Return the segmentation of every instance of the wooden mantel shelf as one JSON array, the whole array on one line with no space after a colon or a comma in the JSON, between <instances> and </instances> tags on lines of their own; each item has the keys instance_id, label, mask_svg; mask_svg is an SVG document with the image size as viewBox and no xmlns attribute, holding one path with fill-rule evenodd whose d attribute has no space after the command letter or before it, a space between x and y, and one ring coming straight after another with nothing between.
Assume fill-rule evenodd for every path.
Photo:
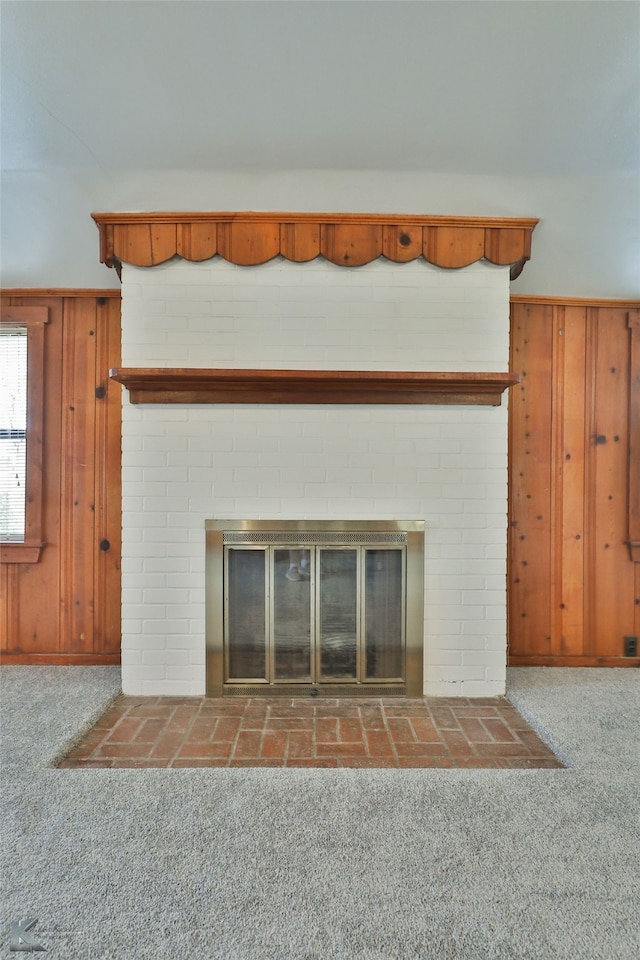
<instances>
[{"instance_id":1,"label":"wooden mantel shelf","mask_svg":"<svg viewBox=\"0 0 640 960\"><path fill-rule=\"evenodd\" d=\"M206 403L303 404L447 404L500 405L502 392L519 381L519 375L511 373L475 373L315 370L161 368L115 368L110 371L111 378L121 383L129 390L131 403L171 403L194 404Z\"/></svg>"}]
</instances>

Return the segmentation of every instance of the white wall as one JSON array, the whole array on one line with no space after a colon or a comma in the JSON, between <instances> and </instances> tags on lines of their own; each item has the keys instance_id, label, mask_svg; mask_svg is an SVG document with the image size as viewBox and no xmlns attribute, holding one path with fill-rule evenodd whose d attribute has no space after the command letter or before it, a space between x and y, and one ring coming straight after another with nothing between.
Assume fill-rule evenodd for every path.
<instances>
[{"instance_id":1,"label":"white wall","mask_svg":"<svg viewBox=\"0 0 640 960\"><path fill-rule=\"evenodd\" d=\"M205 519L210 518L422 519L426 521L425 622L425 693L432 695L492 696L504 692L506 653L507 410L503 406L130 405L125 393L123 413L123 688L130 694L203 694L205 654L204 621ZM508 364L508 270L481 263L459 271L442 271L420 260L400 266L383 260L358 268L339 267L322 260L297 265L279 259L255 268L237 267L216 258L203 264L170 263L153 269L123 268L123 365L456 370L506 371Z\"/></svg>"},{"instance_id":2,"label":"white wall","mask_svg":"<svg viewBox=\"0 0 640 960\"><path fill-rule=\"evenodd\" d=\"M99 264L98 232L89 214L93 211L212 210L318 211L532 217L542 220L533 234L532 260L512 287L512 292L556 296L632 298L640 296L640 186L636 175L530 178L449 175L418 172L308 170L233 172L221 170L125 171L115 174L85 170L3 173L1 239L1 282L4 287L118 287L117 275Z\"/></svg>"}]
</instances>

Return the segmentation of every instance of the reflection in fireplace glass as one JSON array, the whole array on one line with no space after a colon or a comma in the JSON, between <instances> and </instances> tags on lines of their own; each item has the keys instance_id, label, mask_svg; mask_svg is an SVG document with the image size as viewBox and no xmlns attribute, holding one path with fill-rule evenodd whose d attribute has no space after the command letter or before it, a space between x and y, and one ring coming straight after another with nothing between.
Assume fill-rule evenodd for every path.
<instances>
[{"instance_id":1,"label":"reflection in fireplace glass","mask_svg":"<svg viewBox=\"0 0 640 960\"><path fill-rule=\"evenodd\" d=\"M226 676L229 681L251 680L272 683L355 683L402 680L405 670L405 547L313 545L307 548L266 544L258 546L226 547Z\"/></svg>"},{"instance_id":2,"label":"reflection in fireplace glass","mask_svg":"<svg viewBox=\"0 0 640 960\"><path fill-rule=\"evenodd\" d=\"M254 678L266 680L266 613L265 596L266 550L229 550L226 584L227 591L227 618L228 632L227 641L228 663L227 673L230 679Z\"/></svg>"},{"instance_id":3,"label":"reflection in fireplace glass","mask_svg":"<svg viewBox=\"0 0 640 960\"><path fill-rule=\"evenodd\" d=\"M311 576L309 560L310 550L274 549L274 608L273 639L275 659L275 677L276 681L293 680L309 680L311 676Z\"/></svg>"},{"instance_id":4,"label":"reflection in fireplace glass","mask_svg":"<svg viewBox=\"0 0 640 960\"><path fill-rule=\"evenodd\" d=\"M400 677L403 673L402 654L403 612L402 553L398 550L371 549L366 551L365 609L366 613L366 678Z\"/></svg>"},{"instance_id":5,"label":"reflection in fireplace glass","mask_svg":"<svg viewBox=\"0 0 640 960\"><path fill-rule=\"evenodd\" d=\"M321 672L323 678L355 679L357 675L357 551L350 549L321 549L319 564L319 633Z\"/></svg>"}]
</instances>

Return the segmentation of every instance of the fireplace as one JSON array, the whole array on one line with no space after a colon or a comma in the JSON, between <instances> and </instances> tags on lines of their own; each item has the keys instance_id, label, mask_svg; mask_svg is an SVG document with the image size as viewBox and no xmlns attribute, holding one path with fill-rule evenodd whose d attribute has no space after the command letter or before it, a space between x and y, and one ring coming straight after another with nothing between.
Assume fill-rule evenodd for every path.
<instances>
[{"instance_id":1,"label":"fireplace","mask_svg":"<svg viewBox=\"0 0 640 960\"><path fill-rule=\"evenodd\" d=\"M503 390L518 377L509 376L509 276L526 261L532 223L333 215L200 214L100 215L103 259L122 266L122 334L123 430L122 681L125 694L172 695L232 694L238 691L390 692L469 697L504 694L506 674L507 401ZM390 543L336 540L336 525L343 533L407 535L406 556ZM398 604L389 585L386 611L372 606L373 587L383 580L414 599ZM412 524L423 524L425 534L414 566L409 542L418 534ZM338 574L355 585L350 594L330 594ZM367 632L367 619L385 621L382 638ZM244 585L252 589L253 617L243 608ZM224 543L225 534L268 538ZM384 649L393 632L401 646Z\"/></svg>"},{"instance_id":2,"label":"fireplace","mask_svg":"<svg viewBox=\"0 0 640 960\"><path fill-rule=\"evenodd\" d=\"M210 520L206 522L207 638L207 694L214 696L226 695L421 696L423 681L423 592L424 522L367 521L254 521Z\"/></svg>"}]
</instances>

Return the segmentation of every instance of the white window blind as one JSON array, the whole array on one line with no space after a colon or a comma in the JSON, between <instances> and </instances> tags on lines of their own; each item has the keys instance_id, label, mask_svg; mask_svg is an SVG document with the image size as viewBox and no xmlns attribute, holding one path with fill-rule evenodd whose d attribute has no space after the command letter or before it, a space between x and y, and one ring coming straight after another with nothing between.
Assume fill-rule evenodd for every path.
<instances>
[{"instance_id":1,"label":"white window blind","mask_svg":"<svg viewBox=\"0 0 640 960\"><path fill-rule=\"evenodd\" d=\"M26 480L27 388L27 332L25 327L3 327L0 333L0 540L23 541L25 534Z\"/></svg>"}]
</instances>

